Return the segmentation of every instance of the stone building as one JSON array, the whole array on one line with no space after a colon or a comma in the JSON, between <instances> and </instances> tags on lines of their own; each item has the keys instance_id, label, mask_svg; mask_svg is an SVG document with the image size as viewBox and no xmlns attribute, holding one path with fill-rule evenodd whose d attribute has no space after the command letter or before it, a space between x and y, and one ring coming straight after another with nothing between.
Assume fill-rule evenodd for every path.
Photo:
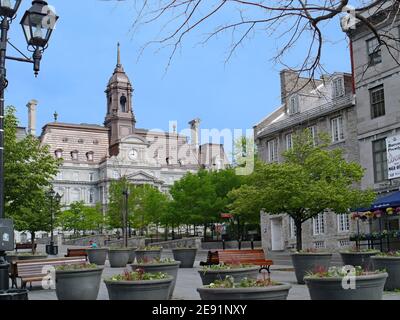
<instances>
[{"instance_id":1,"label":"stone building","mask_svg":"<svg viewBox=\"0 0 400 320\"><path fill-rule=\"evenodd\" d=\"M352 87L352 74L337 72L330 76L324 76L320 79L301 78L297 81L298 75L290 70L282 70L281 75L281 105L264 119L254 126L255 140L261 159L267 162L279 162L283 160L282 153L292 146L293 135L302 130L308 129L317 144L318 134L324 132L328 133L331 138L331 148L344 148L347 160L359 162L359 156L357 138L357 118ZM354 231L355 227L351 222L348 215L337 215L331 212L325 212L303 224L303 248L331 248L346 247L350 246L349 237L350 233ZM262 212L261 219L263 246L268 250L279 251L294 248L296 243L295 227L293 221L287 214L277 215L270 215Z\"/></svg>"},{"instance_id":2,"label":"stone building","mask_svg":"<svg viewBox=\"0 0 400 320\"><path fill-rule=\"evenodd\" d=\"M392 48L390 53L386 46L380 46L372 31L363 24L358 23L355 29L350 30L349 35L352 42L354 61L354 70L356 89L357 115L357 134L360 156L360 163L366 170L362 183L362 188L371 188L377 192L379 196L385 196L392 192L400 190L400 179L388 177L387 146L387 138L396 138L400 141L400 68L399 64L400 56L400 44L398 40L400 36L400 20L390 13L394 11L389 2L377 9L372 7L361 14L370 20L380 34L386 34L388 43ZM390 217L388 229L400 230L399 217ZM389 39L398 39L395 42Z\"/></svg>"},{"instance_id":3,"label":"stone building","mask_svg":"<svg viewBox=\"0 0 400 320\"><path fill-rule=\"evenodd\" d=\"M62 195L62 204L67 206L73 202L83 201L90 206L100 202L106 209L110 182L126 176L130 182L138 185L143 184L150 184L163 192L167 192L174 182L180 179L188 172L196 172L199 168L214 169L221 169L229 163L222 144L210 144L200 145L199 138L200 120L196 119L190 122L191 140L185 135L176 133L176 126L169 132L150 131L146 129L137 128L133 99L133 87L121 64L119 44L117 64L106 88L106 112L104 125L92 124L75 124L58 122L55 114L55 121L45 125L40 136L41 142L50 146L50 152L57 158L63 158L63 163L57 176L54 181L54 190ZM28 105L30 117L28 130L34 130L36 101L31 101Z\"/></svg>"}]
</instances>

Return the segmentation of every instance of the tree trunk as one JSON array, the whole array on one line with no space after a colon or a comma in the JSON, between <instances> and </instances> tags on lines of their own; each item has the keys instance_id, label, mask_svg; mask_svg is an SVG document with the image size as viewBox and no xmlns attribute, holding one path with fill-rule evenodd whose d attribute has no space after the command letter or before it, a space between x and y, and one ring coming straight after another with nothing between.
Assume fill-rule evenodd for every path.
<instances>
[{"instance_id":1,"label":"tree trunk","mask_svg":"<svg viewBox=\"0 0 400 320\"><path fill-rule=\"evenodd\" d=\"M32 250L32 254L35 254L35 244L34 246L35 242L35 232L31 232L31 236Z\"/></svg>"},{"instance_id":2,"label":"tree trunk","mask_svg":"<svg viewBox=\"0 0 400 320\"><path fill-rule=\"evenodd\" d=\"M295 220L296 232L296 249L297 251L301 251L302 249L302 222L299 220Z\"/></svg>"}]
</instances>

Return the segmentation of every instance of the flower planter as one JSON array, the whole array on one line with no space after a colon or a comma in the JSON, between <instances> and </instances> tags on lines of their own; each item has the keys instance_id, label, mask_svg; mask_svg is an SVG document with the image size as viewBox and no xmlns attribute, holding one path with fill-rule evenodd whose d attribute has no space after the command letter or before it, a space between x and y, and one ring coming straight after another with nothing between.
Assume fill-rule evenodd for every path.
<instances>
[{"instance_id":1,"label":"flower planter","mask_svg":"<svg viewBox=\"0 0 400 320\"><path fill-rule=\"evenodd\" d=\"M283 283L278 285L265 287L241 288L209 288L207 287L199 288L196 290L200 293L201 300L286 300L290 289L292 285Z\"/></svg>"},{"instance_id":2,"label":"flower planter","mask_svg":"<svg viewBox=\"0 0 400 320\"><path fill-rule=\"evenodd\" d=\"M257 279L259 273L259 269L258 265L253 267L249 267L232 269L221 269L215 270L211 269L201 270L198 271L201 277L203 285L208 285L213 282L217 280L224 280L228 276L232 276L235 282L240 282L243 278L253 279Z\"/></svg>"},{"instance_id":3,"label":"flower planter","mask_svg":"<svg viewBox=\"0 0 400 320\"><path fill-rule=\"evenodd\" d=\"M388 273L388 277L384 289L390 291L400 289L400 257L380 256L374 256L369 259L371 259L374 270L384 270Z\"/></svg>"},{"instance_id":4,"label":"flower planter","mask_svg":"<svg viewBox=\"0 0 400 320\"><path fill-rule=\"evenodd\" d=\"M134 263L136 255L136 252L134 252L138 249L136 248L130 248L130 252L128 262L128 264L130 264Z\"/></svg>"},{"instance_id":5,"label":"flower planter","mask_svg":"<svg viewBox=\"0 0 400 320\"><path fill-rule=\"evenodd\" d=\"M135 251L136 257L136 261L139 262L146 262L151 261L157 259L161 259L161 255L162 249L156 250L141 250L139 249Z\"/></svg>"},{"instance_id":6,"label":"flower planter","mask_svg":"<svg viewBox=\"0 0 400 320\"><path fill-rule=\"evenodd\" d=\"M174 260L182 262L181 263L180 268L193 268L194 263L196 258L197 248L173 248L172 251L174 259Z\"/></svg>"},{"instance_id":7,"label":"flower planter","mask_svg":"<svg viewBox=\"0 0 400 320\"><path fill-rule=\"evenodd\" d=\"M331 253L292 253L291 256L298 284L304 284L304 277L308 272L312 272L318 269L328 269L329 267L332 255Z\"/></svg>"},{"instance_id":8,"label":"flower planter","mask_svg":"<svg viewBox=\"0 0 400 320\"><path fill-rule=\"evenodd\" d=\"M90 248L88 249L87 250L88 258L89 262L98 265L103 266L105 263L107 256L108 250L110 249L106 248Z\"/></svg>"},{"instance_id":9,"label":"flower planter","mask_svg":"<svg viewBox=\"0 0 400 320\"><path fill-rule=\"evenodd\" d=\"M310 295L312 300L381 300L383 294L385 282L388 276L388 273L380 273L376 274L357 276L355 280L356 289L344 289L342 286L342 278L340 277L329 278L305 277L304 279L308 287Z\"/></svg>"},{"instance_id":10,"label":"flower planter","mask_svg":"<svg viewBox=\"0 0 400 320\"><path fill-rule=\"evenodd\" d=\"M46 254L27 254L23 255L16 255L16 260L21 261L30 260L43 259L47 259L48 257L48 255Z\"/></svg>"},{"instance_id":11,"label":"flower planter","mask_svg":"<svg viewBox=\"0 0 400 320\"><path fill-rule=\"evenodd\" d=\"M372 263L370 259L373 256L379 253L379 251L373 251L369 252L340 252L341 257L344 265L356 266L360 266L365 270L372 270L373 268Z\"/></svg>"},{"instance_id":12,"label":"flower planter","mask_svg":"<svg viewBox=\"0 0 400 320\"><path fill-rule=\"evenodd\" d=\"M146 273L156 273L160 272L165 273L173 277L173 279L170 286L169 295L169 299L171 299L172 298L176 283L176 281L178 274L178 270L181 263L180 261L174 261L176 262L160 263L156 263L132 264L131 266L133 271L134 271L139 268L143 269Z\"/></svg>"},{"instance_id":13,"label":"flower planter","mask_svg":"<svg viewBox=\"0 0 400 320\"><path fill-rule=\"evenodd\" d=\"M170 286L173 279L171 276L170 278L158 280L151 280L129 281L120 281L104 280L107 288L110 300L168 300L170 291Z\"/></svg>"},{"instance_id":14,"label":"flower planter","mask_svg":"<svg viewBox=\"0 0 400 320\"><path fill-rule=\"evenodd\" d=\"M130 249L110 249L108 253L108 257L111 268L121 268L125 267L128 263L130 255L132 250Z\"/></svg>"},{"instance_id":15,"label":"flower planter","mask_svg":"<svg viewBox=\"0 0 400 320\"><path fill-rule=\"evenodd\" d=\"M56 271L56 293L58 300L97 300L98 295L100 286L101 276L103 271L103 267L98 267L98 268L75 270L68 270Z\"/></svg>"}]
</instances>

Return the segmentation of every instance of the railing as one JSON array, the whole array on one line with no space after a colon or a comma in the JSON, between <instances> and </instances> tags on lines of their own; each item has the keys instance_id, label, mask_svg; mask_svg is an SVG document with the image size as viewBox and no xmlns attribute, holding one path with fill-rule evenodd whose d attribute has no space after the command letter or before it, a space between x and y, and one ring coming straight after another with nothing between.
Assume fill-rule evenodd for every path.
<instances>
[{"instance_id":1,"label":"railing","mask_svg":"<svg viewBox=\"0 0 400 320\"><path fill-rule=\"evenodd\" d=\"M341 98L333 100L332 102L311 109L292 116L288 118L266 126L262 129L257 131L256 136L259 138L298 124L323 116L334 111L339 110L350 105L353 105L353 95L349 94Z\"/></svg>"}]
</instances>

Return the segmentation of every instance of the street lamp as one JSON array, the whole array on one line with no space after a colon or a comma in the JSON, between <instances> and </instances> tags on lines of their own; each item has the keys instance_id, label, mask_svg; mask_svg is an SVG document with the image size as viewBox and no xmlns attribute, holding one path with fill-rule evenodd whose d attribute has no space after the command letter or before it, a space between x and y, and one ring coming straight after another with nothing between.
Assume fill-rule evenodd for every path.
<instances>
[{"instance_id":1,"label":"street lamp","mask_svg":"<svg viewBox=\"0 0 400 320\"><path fill-rule=\"evenodd\" d=\"M11 60L33 64L34 73L36 77L40 69L40 63L43 51L47 48L50 37L58 19L53 8L49 6L46 1L32 1L32 7L26 11L21 22L27 43L29 51L33 52L32 58L29 58L9 42L8 33L11 24L16 17L19 8L22 0L0 0L0 100L0 238L0 291L5 291L9 290L8 272L9 265L5 260L5 252L14 250L14 232L13 221L10 219L5 219L4 186L4 92L8 85L6 70L6 60ZM17 57L7 56L6 51L9 43L20 53L22 57Z\"/></svg>"},{"instance_id":2,"label":"street lamp","mask_svg":"<svg viewBox=\"0 0 400 320\"><path fill-rule=\"evenodd\" d=\"M54 246L54 201L53 203L54 199L58 205L61 200L61 196L62 197L59 193L55 193L55 192L52 187L48 192L47 194L49 199L50 199L50 204L51 224L51 233L50 244L46 246L46 253L50 255L57 255L58 253L58 246Z\"/></svg>"},{"instance_id":3,"label":"street lamp","mask_svg":"<svg viewBox=\"0 0 400 320\"><path fill-rule=\"evenodd\" d=\"M123 192L123 194L125 197L125 213L123 221L124 223L124 246L127 247L128 247L128 210L129 210L128 206L129 194L129 190L127 186L126 188Z\"/></svg>"}]
</instances>

